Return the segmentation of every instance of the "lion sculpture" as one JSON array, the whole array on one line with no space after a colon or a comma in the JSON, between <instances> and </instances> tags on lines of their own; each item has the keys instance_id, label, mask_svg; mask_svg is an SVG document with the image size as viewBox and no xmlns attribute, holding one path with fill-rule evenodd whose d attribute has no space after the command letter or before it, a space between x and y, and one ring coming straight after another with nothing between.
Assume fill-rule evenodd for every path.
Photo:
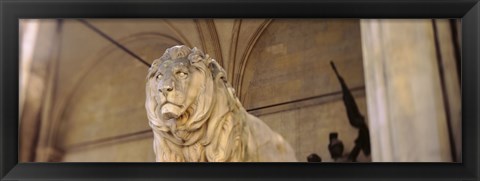
<instances>
[{"instance_id":1,"label":"lion sculpture","mask_svg":"<svg viewBox=\"0 0 480 181\"><path fill-rule=\"evenodd\" d=\"M296 161L293 149L281 136L270 129L264 122L250 114L245 110L235 95L234 90L227 82L225 71L216 61L196 48L191 49L183 45L169 48L159 59L154 60L147 75L146 92L146 108L150 126L154 134L154 150L157 162L283 162Z\"/></svg>"}]
</instances>

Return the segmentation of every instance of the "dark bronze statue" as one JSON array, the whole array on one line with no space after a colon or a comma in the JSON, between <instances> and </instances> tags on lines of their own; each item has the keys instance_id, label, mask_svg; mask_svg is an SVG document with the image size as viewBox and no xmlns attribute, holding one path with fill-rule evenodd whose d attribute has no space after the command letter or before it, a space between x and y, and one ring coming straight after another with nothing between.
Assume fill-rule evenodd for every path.
<instances>
[{"instance_id":1,"label":"dark bronze statue","mask_svg":"<svg viewBox=\"0 0 480 181\"><path fill-rule=\"evenodd\" d=\"M338 139L338 134L337 132L333 132L329 134L329 138L330 142L329 141L328 149L333 160L334 159L336 161L343 156L344 148L343 142L342 141Z\"/></svg>"},{"instance_id":2,"label":"dark bronze statue","mask_svg":"<svg viewBox=\"0 0 480 181\"><path fill-rule=\"evenodd\" d=\"M355 141L355 145L350 153L349 158L352 162L356 162L356 160L361 150L366 154L364 155L370 155L370 143L369 132L367 124L366 124L363 116L358 109L356 102L342 77L339 74L333 62L330 62L333 69L341 85L343 95L343 99L345 107L347 111L348 118L351 125L359 130L358 135Z\"/></svg>"},{"instance_id":3,"label":"dark bronze statue","mask_svg":"<svg viewBox=\"0 0 480 181\"><path fill-rule=\"evenodd\" d=\"M321 157L314 153L310 154L307 158L307 161L310 162L322 162L322 161Z\"/></svg>"}]
</instances>

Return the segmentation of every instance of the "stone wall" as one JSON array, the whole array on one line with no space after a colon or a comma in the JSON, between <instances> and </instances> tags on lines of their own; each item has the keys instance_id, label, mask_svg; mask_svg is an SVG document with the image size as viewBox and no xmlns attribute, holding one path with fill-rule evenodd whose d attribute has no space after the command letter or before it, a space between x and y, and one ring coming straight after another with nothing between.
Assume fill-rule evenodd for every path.
<instances>
[{"instance_id":1,"label":"stone wall","mask_svg":"<svg viewBox=\"0 0 480 181\"><path fill-rule=\"evenodd\" d=\"M245 107L263 120L271 127L285 137L296 150L297 159L304 162L309 154L316 153L325 161L332 161L328 152L329 132L338 132L345 145L345 154L353 148L353 142L359 132L349 124L341 94L341 87L330 65L330 61L335 62L337 68L354 94L359 108L363 115L367 116L365 97L359 20L300 20L288 19L272 21L259 38L254 47L246 64L240 96ZM367 157L361 161L368 161Z\"/></svg>"}]
</instances>

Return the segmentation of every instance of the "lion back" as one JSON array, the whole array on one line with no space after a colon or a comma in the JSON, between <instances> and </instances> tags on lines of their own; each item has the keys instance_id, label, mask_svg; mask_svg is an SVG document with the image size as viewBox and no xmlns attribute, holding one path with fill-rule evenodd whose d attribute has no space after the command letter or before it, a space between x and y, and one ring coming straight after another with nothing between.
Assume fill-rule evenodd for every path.
<instances>
[{"instance_id":1,"label":"lion back","mask_svg":"<svg viewBox=\"0 0 480 181\"><path fill-rule=\"evenodd\" d=\"M269 128L263 121L256 117L246 112L247 116L245 118L246 129L250 130L249 131L248 148L251 161L262 162L296 162L295 152L287 141L280 135L274 131Z\"/></svg>"}]
</instances>

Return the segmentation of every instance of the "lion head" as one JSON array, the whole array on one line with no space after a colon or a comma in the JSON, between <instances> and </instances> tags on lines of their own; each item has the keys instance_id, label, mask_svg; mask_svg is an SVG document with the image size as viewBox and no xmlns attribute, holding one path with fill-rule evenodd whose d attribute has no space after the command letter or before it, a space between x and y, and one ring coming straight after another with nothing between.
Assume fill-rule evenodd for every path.
<instances>
[{"instance_id":1,"label":"lion head","mask_svg":"<svg viewBox=\"0 0 480 181\"><path fill-rule=\"evenodd\" d=\"M175 143L186 145L193 143L205 135L193 134L201 129L206 129L204 126L206 121L211 117L213 106L217 102L219 90L228 90L227 93L230 98L226 98L225 101L237 99L234 96L233 89L226 83L225 72L216 61L196 48L191 49L183 45L169 48L159 59L154 60L150 68L147 76L146 93L146 105L147 113L150 125L155 130Z\"/></svg>"}]
</instances>

